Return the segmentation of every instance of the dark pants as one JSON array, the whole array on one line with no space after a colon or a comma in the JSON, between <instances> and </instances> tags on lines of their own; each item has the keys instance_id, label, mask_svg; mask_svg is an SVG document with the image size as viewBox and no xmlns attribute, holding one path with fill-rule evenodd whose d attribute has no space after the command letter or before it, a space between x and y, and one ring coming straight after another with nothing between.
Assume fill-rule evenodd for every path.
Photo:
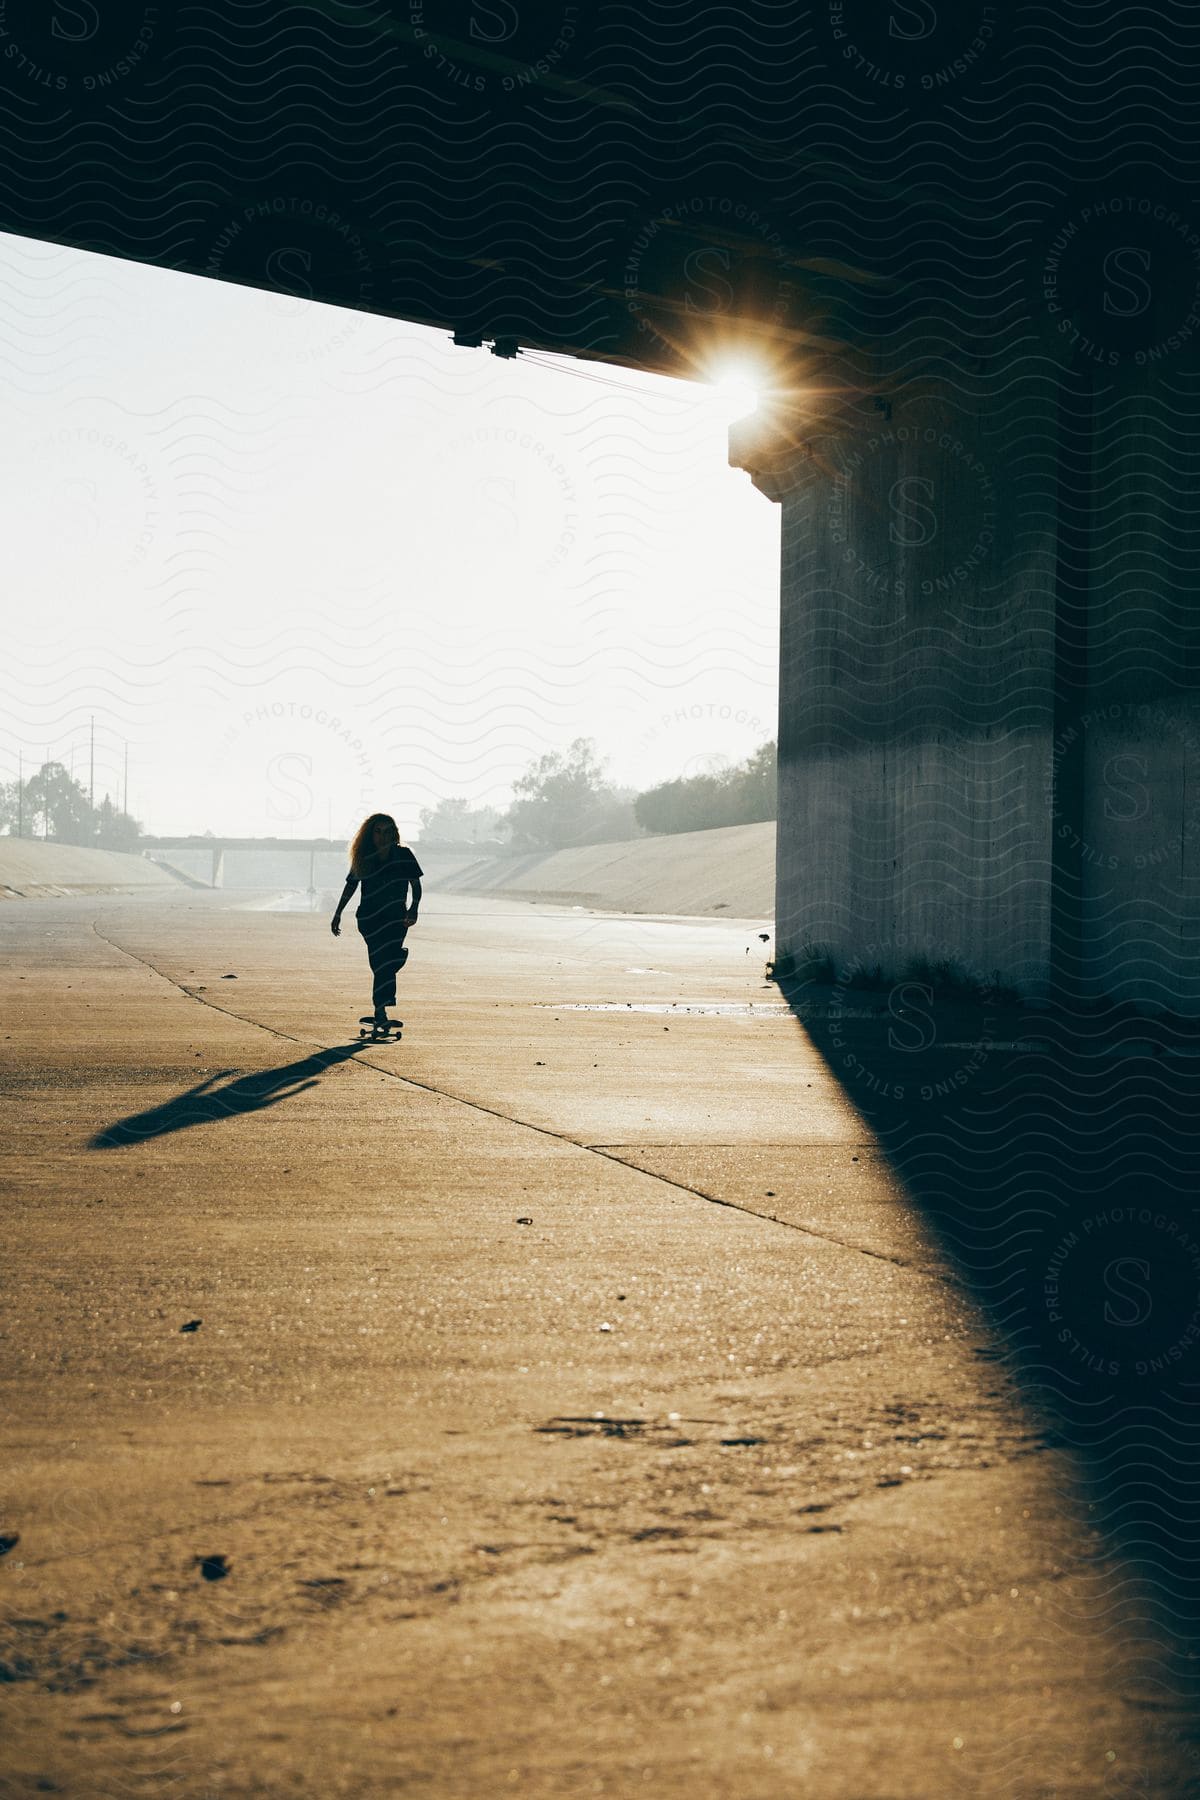
<instances>
[{"instance_id":1,"label":"dark pants","mask_svg":"<svg viewBox=\"0 0 1200 1800\"><path fill-rule=\"evenodd\" d=\"M390 931L384 934L363 934L373 976L373 1004L376 1009L385 1008L396 1004L396 974L407 960L408 952L404 943L405 932Z\"/></svg>"}]
</instances>

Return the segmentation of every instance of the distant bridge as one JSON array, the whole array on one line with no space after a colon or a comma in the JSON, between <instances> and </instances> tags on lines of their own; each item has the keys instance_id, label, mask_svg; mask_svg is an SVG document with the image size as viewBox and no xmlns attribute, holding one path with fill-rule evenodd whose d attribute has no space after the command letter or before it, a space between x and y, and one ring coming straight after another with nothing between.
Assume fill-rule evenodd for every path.
<instances>
[{"instance_id":1,"label":"distant bridge","mask_svg":"<svg viewBox=\"0 0 1200 1800\"><path fill-rule=\"evenodd\" d=\"M138 841L140 849L180 849L201 850L210 848L260 850L313 850L344 851L347 840L343 838L296 838L215 836L206 834L186 836L142 836Z\"/></svg>"},{"instance_id":2,"label":"distant bridge","mask_svg":"<svg viewBox=\"0 0 1200 1800\"><path fill-rule=\"evenodd\" d=\"M224 858L227 850L294 852L309 852L309 891L316 889L315 860L317 852L346 854L346 845L343 839L319 838L237 837L227 836L193 835L176 837L153 836L140 838L139 847L150 860L166 862L173 871L187 881L198 881L195 876L155 853L184 850L211 853L211 873L207 885L217 889L224 885Z\"/></svg>"}]
</instances>

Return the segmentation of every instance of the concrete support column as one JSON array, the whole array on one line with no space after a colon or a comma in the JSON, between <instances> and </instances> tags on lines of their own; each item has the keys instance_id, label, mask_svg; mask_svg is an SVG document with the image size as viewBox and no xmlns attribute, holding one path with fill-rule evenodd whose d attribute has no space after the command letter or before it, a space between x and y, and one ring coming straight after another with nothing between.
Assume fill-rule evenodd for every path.
<instances>
[{"instance_id":1,"label":"concrete support column","mask_svg":"<svg viewBox=\"0 0 1200 1800\"><path fill-rule=\"evenodd\" d=\"M1200 575L1200 393L1195 370L1182 372L1176 359L1121 352L1101 366L1083 364L1064 371L1062 417L1058 715L1054 742L1055 968L1064 990L1087 1002L1113 1000L1200 1017L1200 614L1195 601Z\"/></svg>"},{"instance_id":2,"label":"concrete support column","mask_svg":"<svg viewBox=\"0 0 1200 1800\"><path fill-rule=\"evenodd\" d=\"M914 965L946 965L986 986L998 979L1039 995L1050 986L1050 787L1055 675L1056 421L1051 383L1029 378L991 395L982 379L973 393L934 383L863 403L827 434L784 449L770 434L755 441L753 423L732 439L731 454L783 508L777 939L781 955L828 954L846 979L865 968L901 973Z\"/></svg>"}]
</instances>

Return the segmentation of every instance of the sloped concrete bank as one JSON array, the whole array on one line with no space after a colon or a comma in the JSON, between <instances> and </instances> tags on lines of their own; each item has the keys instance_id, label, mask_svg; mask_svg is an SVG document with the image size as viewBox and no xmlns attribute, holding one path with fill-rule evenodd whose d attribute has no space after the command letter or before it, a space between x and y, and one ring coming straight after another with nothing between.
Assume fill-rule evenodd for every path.
<instances>
[{"instance_id":1,"label":"sloped concrete bank","mask_svg":"<svg viewBox=\"0 0 1200 1800\"><path fill-rule=\"evenodd\" d=\"M0 899L52 897L82 893L121 893L174 888L176 884L169 872L137 855L4 836L0 841Z\"/></svg>"},{"instance_id":2,"label":"sloped concrete bank","mask_svg":"<svg viewBox=\"0 0 1200 1800\"><path fill-rule=\"evenodd\" d=\"M449 893L497 894L632 913L770 918L774 913L775 825L764 823L585 847L520 857L505 855L480 856L416 844L430 886ZM152 861L145 857L25 839L0 838L0 898L38 898L83 893L110 893L208 886L198 869L191 869L186 851ZM222 886L266 888L276 885L303 887L310 879L307 854L256 856L250 869L242 852L228 853ZM340 886L345 858L337 854L322 857L314 876L322 889Z\"/></svg>"},{"instance_id":3,"label":"sloped concrete bank","mask_svg":"<svg viewBox=\"0 0 1200 1800\"><path fill-rule=\"evenodd\" d=\"M487 857L453 868L442 864L434 848L418 853L431 879L448 892L515 895L528 899L587 905L621 912L688 915L719 914L745 918L768 918L774 915L775 823L761 823L591 846L516 858L508 856Z\"/></svg>"}]
</instances>

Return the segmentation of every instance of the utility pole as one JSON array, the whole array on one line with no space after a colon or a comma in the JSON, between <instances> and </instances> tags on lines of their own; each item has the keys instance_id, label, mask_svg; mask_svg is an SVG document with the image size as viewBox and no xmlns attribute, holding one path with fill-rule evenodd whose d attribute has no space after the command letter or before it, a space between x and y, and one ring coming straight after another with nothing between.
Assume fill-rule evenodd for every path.
<instances>
[{"instance_id":1,"label":"utility pole","mask_svg":"<svg viewBox=\"0 0 1200 1800\"><path fill-rule=\"evenodd\" d=\"M90 722L89 785L89 807L94 813L94 715L90 715Z\"/></svg>"},{"instance_id":2,"label":"utility pole","mask_svg":"<svg viewBox=\"0 0 1200 1800\"><path fill-rule=\"evenodd\" d=\"M44 766L44 780L46 788L46 803L43 814L43 840L47 842L49 834L49 785L50 747L47 745Z\"/></svg>"},{"instance_id":3,"label":"utility pole","mask_svg":"<svg viewBox=\"0 0 1200 1800\"><path fill-rule=\"evenodd\" d=\"M124 750L124 766L122 811L128 814L128 741L125 739Z\"/></svg>"},{"instance_id":4,"label":"utility pole","mask_svg":"<svg viewBox=\"0 0 1200 1800\"><path fill-rule=\"evenodd\" d=\"M23 837L23 753L19 748L18 753L18 838Z\"/></svg>"}]
</instances>

